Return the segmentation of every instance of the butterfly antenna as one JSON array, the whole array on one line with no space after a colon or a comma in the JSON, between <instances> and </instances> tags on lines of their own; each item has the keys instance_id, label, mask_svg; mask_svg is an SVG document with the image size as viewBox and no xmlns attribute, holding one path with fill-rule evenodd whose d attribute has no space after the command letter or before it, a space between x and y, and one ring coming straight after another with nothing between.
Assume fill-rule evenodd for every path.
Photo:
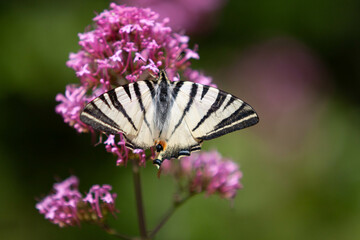
<instances>
[{"instance_id":1,"label":"butterfly antenna","mask_svg":"<svg viewBox=\"0 0 360 240\"><path fill-rule=\"evenodd\" d=\"M95 147L102 143L103 137L103 133L101 132L99 136L99 141L93 145L95 146Z\"/></svg>"},{"instance_id":2,"label":"butterfly antenna","mask_svg":"<svg viewBox=\"0 0 360 240\"><path fill-rule=\"evenodd\" d=\"M148 72L148 73L152 78L157 79L158 76L154 75L152 72Z\"/></svg>"}]
</instances>

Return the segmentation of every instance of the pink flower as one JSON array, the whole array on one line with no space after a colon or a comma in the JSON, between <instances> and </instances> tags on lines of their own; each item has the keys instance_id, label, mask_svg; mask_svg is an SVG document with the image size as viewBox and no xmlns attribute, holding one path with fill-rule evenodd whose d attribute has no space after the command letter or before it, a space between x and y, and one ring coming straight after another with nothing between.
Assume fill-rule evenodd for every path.
<instances>
[{"instance_id":1,"label":"pink flower","mask_svg":"<svg viewBox=\"0 0 360 240\"><path fill-rule=\"evenodd\" d=\"M115 207L115 200L117 196L116 194L111 194L109 191L113 188L109 185L103 185L102 187L98 185L95 185L91 187L89 192L83 200L84 202L88 202L96 213L99 218L103 218L102 210L103 212L105 207L109 212L110 212L114 214L116 210Z\"/></svg>"},{"instance_id":2,"label":"pink flower","mask_svg":"<svg viewBox=\"0 0 360 240\"><path fill-rule=\"evenodd\" d=\"M109 212L113 214L117 211L115 208L115 202L116 194L111 194L109 191L111 190L111 186L107 185L100 186L96 185L91 188L88 195L84 199L78 189L79 181L77 177L72 176L60 183L55 183L53 187L54 193L47 196L36 204L36 208L51 222L60 226L60 227L80 225L81 221L96 221L96 219L104 218L102 212ZM91 194L95 194L95 198L91 198ZM94 217L94 212L97 215Z\"/></svg>"},{"instance_id":3,"label":"pink flower","mask_svg":"<svg viewBox=\"0 0 360 240\"><path fill-rule=\"evenodd\" d=\"M139 161L140 165L145 165L146 159L146 155L144 150L142 149L135 149L133 152L133 153L138 154L139 157Z\"/></svg>"},{"instance_id":4,"label":"pink flower","mask_svg":"<svg viewBox=\"0 0 360 240\"><path fill-rule=\"evenodd\" d=\"M177 30L185 30L194 33L208 30L213 25L216 13L227 1L225 0L199 0L195 1L189 0L170 0L172 1L164 0L126 0L125 3L129 5L141 7L148 7L158 12L162 18L171 18L170 23L171 27ZM118 2L124 3L124 0Z\"/></svg>"},{"instance_id":5,"label":"pink flower","mask_svg":"<svg viewBox=\"0 0 360 240\"><path fill-rule=\"evenodd\" d=\"M40 202L36 204L36 208L38 209L40 213L45 215L45 218L55 224L58 224L60 227L80 225L80 221L77 215L77 206L79 201L81 201L81 195L78 189L78 180L75 176L71 176L71 177L60 183L54 184L55 193L50 195L46 197Z\"/></svg>"},{"instance_id":6,"label":"pink flower","mask_svg":"<svg viewBox=\"0 0 360 240\"><path fill-rule=\"evenodd\" d=\"M94 132L91 128L80 121L79 115L86 104L96 97L114 87L119 86L121 82L134 82L151 75L156 75L160 69L166 69L170 80L180 80L179 72L183 72L183 79L211 85L211 78L205 76L190 68L190 59L200 59L196 49L192 50L188 47L189 37L175 33L168 25L168 19L159 20L159 15L149 9L121 6L111 2L109 10L105 10L94 18L93 29L87 32L78 34L81 49L76 53L71 53L67 62L67 66L73 69L79 79L79 85L67 85L65 95L59 94L55 97L59 104L56 108L56 112L60 114L69 125L75 128L79 132ZM117 156L117 165L126 165L129 151L125 146L125 141L121 133L118 140L105 143L106 150ZM140 152L133 152L139 155L141 165L145 165L146 156L144 151Z\"/></svg>"},{"instance_id":7,"label":"pink flower","mask_svg":"<svg viewBox=\"0 0 360 240\"><path fill-rule=\"evenodd\" d=\"M213 152L194 153L189 157L183 158L176 163L176 160L166 161L162 164L162 167L164 174L170 174L179 179L177 180L185 179L187 183L189 193L195 193L206 192L207 196L217 193L224 198L230 199L235 197L238 189L242 188L240 181L242 177L242 172L238 169L238 165L230 160L222 158L218 152L212 151Z\"/></svg>"},{"instance_id":8,"label":"pink flower","mask_svg":"<svg viewBox=\"0 0 360 240\"><path fill-rule=\"evenodd\" d=\"M128 158L129 152L130 150L125 147L126 142L122 135L122 134L119 135L120 139L117 143L115 140L115 135L109 135L108 139L103 143L107 146L105 146L107 152L111 153L117 157L116 165L119 166L126 165Z\"/></svg>"},{"instance_id":9,"label":"pink flower","mask_svg":"<svg viewBox=\"0 0 360 240\"><path fill-rule=\"evenodd\" d=\"M89 127L80 121L80 114L82 110L85 106L90 100L86 93L86 88L82 86L78 87L74 85L67 85L65 95L61 94L57 94L56 101L61 102L55 109L56 113L61 114L64 119L64 122L75 128L79 132L89 132Z\"/></svg>"},{"instance_id":10,"label":"pink flower","mask_svg":"<svg viewBox=\"0 0 360 240\"><path fill-rule=\"evenodd\" d=\"M190 81L191 81L205 85L210 85L208 86L217 87L215 86L217 85L212 83L212 78L210 77L208 77L198 71L190 69L186 69L184 72L184 76Z\"/></svg>"}]
</instances>

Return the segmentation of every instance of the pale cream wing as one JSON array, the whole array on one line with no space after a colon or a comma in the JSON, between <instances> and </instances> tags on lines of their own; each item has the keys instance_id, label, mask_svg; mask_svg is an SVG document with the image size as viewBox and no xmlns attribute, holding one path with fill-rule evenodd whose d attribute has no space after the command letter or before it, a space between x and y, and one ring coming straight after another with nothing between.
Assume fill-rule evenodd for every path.
<instances>
[{"instance_id":1,"label":"pale cream wing","mask_svg":"<svg viewBox=\"0 0 360 240\"><path fill-rule=\"evenodd\" d=\"M256 124L259 120L258 116L251 106L238 98L230 94L215 88L200 84L188 82L184 82L183 86L180 89L177 99L185 99L190 97L184 111L184 118L190 130L193 137L198 140L209 140L237 130L239 130ZM185 102L178 100L176 102L181 102L184 107Z\"/></svg>"},{"instance_id":2,"label":"pale cream wing","mask_svg":"<svg viewBox=\"0 0 360 240\"><path fill-rule=\"evenodd\" d=\"M146 114L151 111L152 101L152 81L141 81L137 82L118 87L107 92L95 99L86 106L80 116L81 121L89 125L95 129L111 134L123 133L128 142L128 147L133 148L150 148L153 144L153 139L151 135L151 126L150 126L152 114Z\"/></svg>"}]
</instances>

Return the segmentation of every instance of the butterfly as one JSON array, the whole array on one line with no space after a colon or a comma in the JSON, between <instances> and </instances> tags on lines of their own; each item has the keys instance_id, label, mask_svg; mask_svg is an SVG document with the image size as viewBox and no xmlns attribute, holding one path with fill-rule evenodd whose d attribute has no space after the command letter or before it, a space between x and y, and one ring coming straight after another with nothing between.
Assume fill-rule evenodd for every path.
<instances>
[{"instance_id":1,"label":"butterfly","mask_svg":"<svg viewBox=\"0 0 360 240\"><path fill-rule=\"evenodd\" d=\"M137 149L145 149L155 146L156 154L153 164L160 168L163 160L185 156L189 156L191 152L200 150L203 141L219 137L225 134L251 126L258 123L259 119L257 114L250 105L230 94L216 88L188 81L170 81L165 71L161 70L158 77L154 80L145 80L127 84L113 89L99 96L85 106L80 116L80 120L93 128L109 134L115 134L122 133L126 141L126 147L132 150Z\"/></svg>"}]
</instances>

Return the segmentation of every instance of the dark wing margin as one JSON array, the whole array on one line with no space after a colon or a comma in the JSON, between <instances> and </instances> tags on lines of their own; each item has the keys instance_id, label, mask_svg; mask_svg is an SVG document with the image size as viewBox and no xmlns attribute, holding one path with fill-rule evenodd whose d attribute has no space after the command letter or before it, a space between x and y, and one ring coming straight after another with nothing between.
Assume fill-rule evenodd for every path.
<instances>
[{"instance_id":1,"label":"dark wing margin","mask_svg":"<svg viewBox=\"0 0 360 240\"><path fill-rule=\"evenodd\" d=\"M200 143L193 145L189 147L183 148L177 149L179 148L174 149L174 151L171 151L167 154L163 156L165 160L166 159L177 158L188 156L190 156L192 152L200 151L201 149L201 141Z\"/></svg>"},{"instance_id":2,"label":"dark wing margin","mask_svg":"<svg viewBox=\"0 0 360 240\"><path fill-rule=\"evenodd\" d=\"M199 139L204 140L208 140L219 137L228 133L246 128L256 124L260 121L259 120L257 113L253 110L251 106L244 102L243 103L235 112L234 112L229 116L225 118L220 122L214 126L214 129L206 134L205 136L199 137Z\"/></svg>"},{"instance_id":3,"label":"dark wing margin","mask_svg":"<svg viewBox=\"0 0 360 240\"><path fill-rule=\"evenodd\" d=\"M121 132L120 128L116 122L115 122L111 119L105 114L92 102L90 102L85 108L81 114L80 116L80 120L84 123L94 128L95 129L102 131L106 133L115 134Z\"/></svg>"}]
</instances>

